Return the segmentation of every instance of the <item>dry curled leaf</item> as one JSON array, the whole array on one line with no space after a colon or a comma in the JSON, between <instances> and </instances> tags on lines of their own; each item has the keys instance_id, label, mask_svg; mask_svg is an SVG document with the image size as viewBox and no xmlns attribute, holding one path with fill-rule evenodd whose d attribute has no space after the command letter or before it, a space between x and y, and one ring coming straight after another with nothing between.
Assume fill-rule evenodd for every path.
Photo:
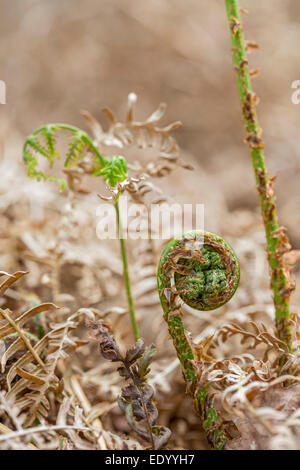
<instances>
[{"instance_id":1,"label":"dry curled leaf","mask_svg":"<svg viewBox=\"0 0 300 470\"><path fill-rule=\"evenodd\" d=\"M94 331L94 339L99 343L101 352L103 357L113 362L120 362L121 366L117 369L121 377L130 383L121 389L121 394L118 399L119 407L124 411L128 423L133 430L140 436L147 441L151 443L153 449L160 449L166 444L170 437L171 433L169 429L164 426L159 426L155 424L158 417L158 410L153 401L154 390L150 385L146 383L147 377L150 370L150 365L156 352L154 345L146 348L144 340L141 338L137 340L136 344L126 351L125 356L122 355L114 337L110 334L110 327L102 321L94 322L89 321L86 325Z\"/></svg>"}]
</instances>

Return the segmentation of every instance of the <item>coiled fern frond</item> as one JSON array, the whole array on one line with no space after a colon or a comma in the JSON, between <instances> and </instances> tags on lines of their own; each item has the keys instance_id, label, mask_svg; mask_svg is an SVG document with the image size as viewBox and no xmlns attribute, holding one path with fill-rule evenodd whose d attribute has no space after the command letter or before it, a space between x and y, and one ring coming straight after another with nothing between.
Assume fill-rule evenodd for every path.
<instances>
[{"instance_id":1,"label":"coiled fern frond","mask_svg":"<svg viewBox=\"0 0 300 470\"><path fill-rule=\"evenodd\" d=\"M213 232L195 231L183 234L181 238L171 240L164 250L161 256L158 269L158 288L161 302L164 312L164 318L166 322L180 361L189 394L192 396L195 409L200 417L209 442L216 449L224 448L228 439L226 428L214 406L212 398L209 393L209 385L206 380L204 367L205 357L198 349L191 336L185 329L182 316L182 307L184 303L193 308L206 311L215 309L228 302L235 292L239 284L240 274L239 261L231 246L222 238Z\"/></svg>"},{"instance_id":2,"label":"coiled fern frond","mask_svg":"<svg viewBox=\"0 0 300 470\"><path fill-rule=\"evenodd\" d=\"M67 168L72 168L76 166L80 163L87 152L91 153L93 166L92 172L94 176L102 175L107 182L113 187L127 178L127 167L126 160L121 156L115 156L111 159L103 157L86 132L76 127L65 124L47 124L32 132L27 138L24 145L23 152L24 161L28 170L28 176L35 178L39 181L44 180L55 181L59 183L62 192L66 186L66 179L51 175L48 175L39 168L39 155L48 159L50 168L52 167L55 160L61 158L56 149L56 141L57 133L62 130L70 131L71 133L68 151L65 158L64 165Z\"/></svg>"}]
</instances>

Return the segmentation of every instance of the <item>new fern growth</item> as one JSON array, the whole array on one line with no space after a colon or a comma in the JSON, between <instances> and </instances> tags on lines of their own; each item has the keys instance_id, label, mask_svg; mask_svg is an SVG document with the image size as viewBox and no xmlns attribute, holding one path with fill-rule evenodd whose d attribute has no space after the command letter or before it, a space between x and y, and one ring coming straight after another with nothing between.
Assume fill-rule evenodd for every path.
<instances>
[{"instance_id":1,"label":"new fern growth","mask_svg":"<svg viewBox=\"0 0 300 470\"><path fill-rule=\"evenodd\" d=\"M71 132L69 147L64 163L64 167L69 168L77 166L82 160L87 151L93 156L93 168L92 172L94 176L102 175L107 182L113 187L127 178L127 167L126 160L121 156L114 156L112 159L104 158L93 143L87 133L80 129L66 124L48 124L32 132L27 138L24 145L23 152L24 161L28 169L28 176L35 178L39 181L51 180L58 182L62 191L66 188L66 182L63 178L59 178L55 176L50 176L40 170L38 157L42 156L48 159L50 168L52 167L55 160L61 158L56 149L56 140L58 132L64 130Z\"/></svg>"},{"instance_id":2,"label":"new fern growth","mask_svg":"<svg viewBox=\"0 0 300 470\"><path fill-rule=\"evenodd\" d=\"M60 156L56 149L56 139L58 132L63 130L71 132L69 147L64 163L64 168L72 168L78 166L82 161L86 153L91 156L92 167L91 172L93 176L102 176L104 180L113 188L128 178L126 159L122 156L118 155L108 158L103 157L88 135L81 129L65 124L48 124L32 132L26 139L23 150L23 158L28 170L28 176L36 179L39 181L56 181L59 185L62 192L66 187L66 179L55 176L48 175L39 168L39 156L45 157L48 160L50 169ZM123 237L119 211L118 200L113 203L116 211L116 219L120 242L124 276L130 316L135 339L137 340L139 336L139 332L136 320L133 302L132 298L125 243Z\"/></svg>"},{"instance_id":3,"label":"new fern growth","mask_svg":"<svg viewBox=\"0 0 300 470\"><path fill-rule=\"evenodd\" d=\"M162 253L158 268L158 288L166 322L180 361L188 392L192 397L195 410L200 417L209 442L216 449L223 449L228 439L226 427L214 406L212 398L209 393L209 385L205 377L205 360L199 351L190 334L185 329L182 316L182 308L183 304L199 310L207 311L218 308L230 300L238 287L240 276L240 270L238 258L229 244L222 238L214 233L199 231L195 231L183 234L181 238L172 239Z\"/></svg>"}]
</instances>

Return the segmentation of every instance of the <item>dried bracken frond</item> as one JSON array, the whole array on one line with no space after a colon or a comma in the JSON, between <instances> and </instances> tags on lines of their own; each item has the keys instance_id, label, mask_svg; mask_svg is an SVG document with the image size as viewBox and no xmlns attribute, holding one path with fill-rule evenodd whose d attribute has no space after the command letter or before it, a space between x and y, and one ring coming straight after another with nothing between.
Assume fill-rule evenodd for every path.
<instances>
[{"instance_id":1,"label":"dried bracken frond","mask_svg":"<svg viewBox=\"0 0 300 470\"><path fill-rule=\"evenodd\" d=\"M163 127L159 127L158 123L164 115L166 108L165 103L161 103L157 109L144 121L136 121L134 118L134 110L137 100L137 95L131 92L128 96L127 111L125 122L120 122L109 108L104 108L103 110L109 122L108 132L104 132L101 125L91 114L86 111L82 112L83 117L85 118L93 133L95 138L94 143L101 148L112 147L116 147L122 149L135 147L140 152L150 147L154 155L153 159L144 164L142 163L141 158L135 159L133 163L129 164L129 168L138 174L145 172L151 176L158 177L164 176L171 172L177 165L190 170L191 166L180 161L179 156L179 148L171 133L181 127L181 123L178 121Z\"/></svg>"},{"instance_id":2,"label":"dried bracken frond","mask_svg":"<svg viewBox=\"0 0 300 470\"><path fill-rule=\"evenodd\" d=\"M254 322L250 322L249 325L253 331L243 329L243 328L238 325L233 323L225 325L218 329L214 339L215 342L225 342L231 337L235 335L241 335L241 343L243 344L250 340L246 348L251 349L255 349L259 345L264 344L266 348L263 359L264 361L268 360L269 353L274 350L278 353L276 354L277 360L279 360L280 356L284 354L288 354L288 350L286 344L282 341L278 339L275 335L269 332L265 325L258 327ZM210 346L213 347L213 342Z\"/></svg>"},{"instance_id":3,"label":"dried bracken frond","mask_svg":"<svg viewBox=\"0 0 300 470\"><path fill-rule=\"evenodd\" d=\"M58 395L62 393L63 387L56 375L56 368L58 360L66 357L66 352L71 349L75 349L85 343L69 336L70 332L77 327L76 315L71 316L64 322L60 324L52 324L50 331L39 340L24 330L25 323L40 313L57 308L54 304L41 304L25 312L14 320L12 314L8 309L0 309L0 315L3 320L0 330L0 337L5 345L5 349L2 353L1 364L2 373L6 372L7 364L11 363L6 376L7 393L6 398L13 401L20 412L26 411L26 426L31 425L34 420L46 417L50 408L48 394L51 390ZM6 289L25 273L18 272L6 279L0 287L0 291L3 295Z\"/></svg>"},{"instance_id":4,"label":"dried bracken frond","mask_svg":"<svg viewBox=\"0 0 300 470\"><path fill-rule=\"evenodd\" d=\"M283 354L287 354L286 345L277 338L263 325L259 327L252 321L246 327L235 324L226 324L217 329L213 337L201 340L197 345L200 356L208 365L204 380L208 385L208 391L215 396L215 399L225 414L231 417L239 432L239 436L227 441L226 448L230 449L245 448L274 448L274 443L280 443L282 436L297 432L297 419L293 418L294 409L298 407L300 399L297 370L299 366L299 358L292 354L281 371L282 375L278 378L278 364ZM236 335L241 337L241 344L244 352L228 358L213 358L214 352L221 343L229 342ZM292 423L283 432L284 420L288 423ZM289 374L289 370L294 370L294 375ZM286 446L284 438L281 446ZM294 329L298 327L295 321ZM253 354L248 353L252 350Z\"/></svg>"},{"instance_id":5,"label":"dried bracken frond","mask_svg":"<svg viewBox=\"0 0 300 470\"><path fill-rule=\"evenodd\" d=\"M143 450L145 449L139 442L132 439L124 438L123 436L123 438L109 431L103 431L103 434L102 434L106 444L108 450Z\"/></svg>"},{"instance_id":6,"label":"dried bracken frond","mask_svg":"<svg viewBox=\"0 0 300 470\"><path fill-rule=\"evenodd\" d=\"M16 428L16 432L8 428L0 437L0 448L5 449L24 449L28 448L43 449L54 449L58 447L60 438L58 433L65 432L72 444L72 448L87 450L94 448L89 443L84 441L79 437L78 432L89 431L89 428L84 425L80 417L81 411L78 407L72 424L68 424L70 404L67 398L65 398L59 409L55 425L49 425L41 424L35 427L25 428L23 426L24 415L19 416L20 410L14 405L13 401L1 392L0 397L0 409L4 411L10 418ZM20 445L20 440L25 444ZM29 444L34 441L35 445ZM14 444L17 440L17 445Z\"/></svg>"}]
</instances>

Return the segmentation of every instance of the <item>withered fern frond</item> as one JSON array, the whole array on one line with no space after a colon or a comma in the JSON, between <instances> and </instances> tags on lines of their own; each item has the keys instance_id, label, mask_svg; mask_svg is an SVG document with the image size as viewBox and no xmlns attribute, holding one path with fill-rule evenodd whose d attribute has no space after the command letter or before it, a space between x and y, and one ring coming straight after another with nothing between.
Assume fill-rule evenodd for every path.
<instances>
[{"instance_id":1,"label":"withered fern frond","mask_svg":"<svg viewBox=\"0 0 300 470\"><path fill-rule=\"evenodd\" d=\"M124 356L118 346L115 339L111 334L109 325L103 321L95 322L91 321L86 324L93 330L92 339L96 340L99 344L102 355L107 360L121 363L120 367L117 369L121 377L130 383L122 388L118 401L119 406L125 413L127 421L131 428L140 436L151 444L152 449L159 449L165 446L170 437L171 433L169 429L164 426L157 425L158 411L153 401L154 389L147 383L147 379L150 369L150 365L156 352L156 348L152 345L147 348L143 339L139 338L135 345L126 351Z\"/></svg>"},{"instance_id":2,"label":"withered fern frond","mask_svg":"<svg viewBox=\"0 0 300 470\"><path fill-rule=\"evenodd\" d=\"M20 412L26 411L26 426L30 425L37 419L46 418L50 407L48 395L50 391L58 395L62 394L63 389L56 374L56 367L59 359L66 356L67 351L86 343L73 338L68 334L77 327L76 315L71 316L61 324L53 324L48 332L40 340L24 329L26 323L38 314L59 308L52 303L44 303L28 310L17 317L8 309L0 309L0 316L2 320L0 330L0 341L4 343L1 360L1 374L6 373L6 386L7 392L5 396L9 400L13 400ZM7 275L7 279L0 285L1 295L19 279L27 273L19 271L12 275L2 272L1 276Z\"/></svg>"}]
</instances>

